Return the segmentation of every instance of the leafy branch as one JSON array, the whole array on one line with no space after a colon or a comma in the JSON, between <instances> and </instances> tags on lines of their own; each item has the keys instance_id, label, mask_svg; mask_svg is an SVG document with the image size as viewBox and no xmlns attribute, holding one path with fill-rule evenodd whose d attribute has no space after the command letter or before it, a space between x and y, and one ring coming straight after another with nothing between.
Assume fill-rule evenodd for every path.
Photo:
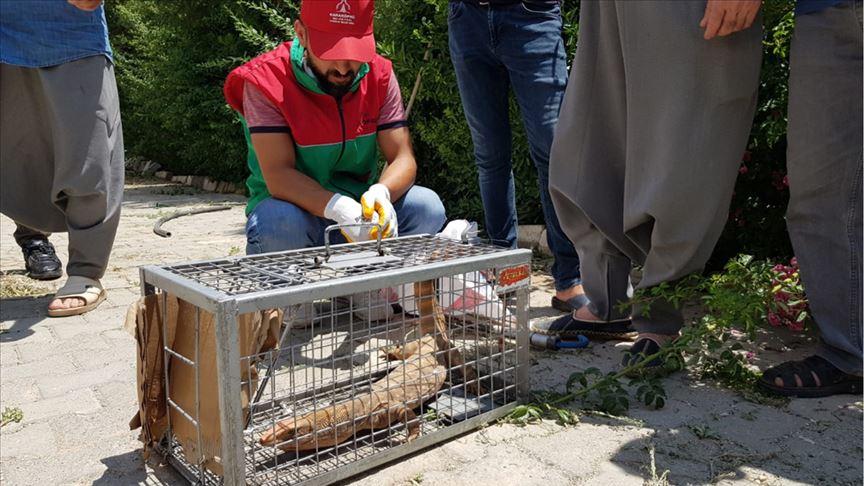
<instances>
[{"instance_id":1,"label":"leafy branch","mask_svg":"<svg viewBox=\"0 0 864 486\"><path fill-rule=\"evenodd\" d=\"M549 392L535 393L531 403L519 406L510 414L509 421L522 425L548 418L564 425L578 423L578 413L597 412L618 417L630 410L631 392L640 403L655 409L664 407L668 397L659 376L687 368L701 379L713 379L722 385L739 391L747 399L761 403L778 404L784 401L763 395L754 388L760 373L749 364L750 353L746 353L739 337L753 339L758 328L764 325L776 288L776 276L768 262L758 261L748 256L741 256L728 262L723 272L708 277L691 276L672 283L666 283L637 292L625 306L639 306L643 313L650 312L651 305L661 300L679 307L688 302L699 302L706 312L691 325L684 328L676 340L650 355L643 355L633 364L605 374L595 367L571 374L566 383L564 393ZM660 373L645 373L645 366L658 360L662 365ZM577 412L564 407L577 401L581 407Z\"/></svg>"}]
</instances>

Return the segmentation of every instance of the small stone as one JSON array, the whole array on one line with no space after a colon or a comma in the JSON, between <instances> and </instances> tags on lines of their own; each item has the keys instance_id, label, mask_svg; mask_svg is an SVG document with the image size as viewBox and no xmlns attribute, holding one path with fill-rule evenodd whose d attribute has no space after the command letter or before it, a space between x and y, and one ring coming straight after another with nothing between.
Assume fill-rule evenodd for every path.
<instances>
[{"instance_id":1,"label":"small stone","mask_svg":"<svg viewBox=\"0 0 864 486\"><path fill-rule=\"evenodd\" d=\"M213 180L208 177L203 180L202 186L203 190L210 192L215 192L218 184L218 181Z\"/></svg>"},{"instance_id":2,"label":"small stone","mask_svg":"<svg viewBox=\"0 0 864 486\"><path fill-rule=\"evenodd\" d=\"M207 179L203 176L188 176L186 184L203 190L205 179Z\"/></svg>"}]
</instances>

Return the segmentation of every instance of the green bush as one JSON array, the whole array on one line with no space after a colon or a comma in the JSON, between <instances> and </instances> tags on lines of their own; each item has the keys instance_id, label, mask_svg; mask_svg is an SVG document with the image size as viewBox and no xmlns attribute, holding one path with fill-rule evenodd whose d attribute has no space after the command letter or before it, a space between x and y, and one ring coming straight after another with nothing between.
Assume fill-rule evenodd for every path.
<instances>
[{"instance_id":1,"label":"green bush","mask_svg":"<svg viewBox=\"0 0 864 486\"><path fill-rule=\"evenodd\" d=\"M114 0L108 8L122 100L128 153L155 161L176 172L239 181L245 177L245 147L236 118L224 102L220 86L231 68L291 37L298 2L285 0L187 0L179 3L154 0ZM446 21L448 0L377 0L375 29L380 53L392 59L407 103L417 74L422 72L422 84L411 114L411 128L420 169L417 181L442 193L449 216L483 220L470 137L449 58ZM773 0L765 3L765 53L759 106L745 160L747 173L740 177L732 207L732 217L718 247L715 260L721 262L735 253L745 252L762 257L788 257L790 250L782 216L788 194L782 180L785 172L785 118L788 47L792 25L791 0ZM521 224L542 223L536 178L516 105L511 103L516 190ZM575 49L578 15L578 1L564 1L565 38L571 58Z\"/></svg>"},{"instance_id":2,"label":"green bush","mask_svg":"<svg viewBox=\"0 0 864 486\"><path fill-rule=\"evenodd\" d=\"M112 42L117 53L117 71L123 114L125 140L129 154L150 159L177 173L210 176L218 179L240 181L246 177L245 145L238 120L223 98L221 87L228 72L249 58L276 45L272 39L289 37L285 16L273 17L263 2L228 0L185 0L181 2L167 2L156 0L117 0L108 6ZM286 2L272 2L282 4L286 14L292 14L292 7ZM255 30L255 24L269 24L269 30Z\"/></svg>"}]
</instances>

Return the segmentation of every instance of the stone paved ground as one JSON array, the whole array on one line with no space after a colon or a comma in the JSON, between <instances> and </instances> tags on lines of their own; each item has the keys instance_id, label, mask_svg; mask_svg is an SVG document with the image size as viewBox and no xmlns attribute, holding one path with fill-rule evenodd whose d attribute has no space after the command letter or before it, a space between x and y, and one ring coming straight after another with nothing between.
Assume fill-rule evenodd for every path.
<instances>
[{"instance_id":1,"label":"stone paved ground","mask_svg":"<svg viewBox=\"0 0 864 486\"><path fill-rule=\"evenodd\" d=\"M0 346L0 408L17 406L23 410L24 421L0 429L0 483L5 485L126 484L170 485L182 484L170 468L143 464L135 434L126 426L135 409L133 338L121 329L127 306L137 298L137 265L219 257L243 251L243 198L210 194L159 182L137 180L128 186L118 238L104 283L109 292L109 300L96 311L77 318L49 319L42 316L49 297L2 300ZM563 428L550 422L522 428L495 424L356 479L358 485L468 484L523 485L537 484L641 484L651 479L649 448L655 451L657 476L666 471L671 484L703 484L713 481L723 484L862 484L862 405L860 397L839 397L817 400L795 400L783 408L753 404L730 392L680 374L667 379L668 405L661 411L651 411L637 407L631 414L633 422L587 417L578 426ZM586 350L556 353L538 352L533 354L533 389L560 389L568 374L591 365L612 370L622 345L596 343ZM13 225L5 217L0 220L0 256L5 292L33 284L20 275L23 265L12 237ZM765 366L783 357L805 354L812 346L812 337L787 335L765 337L766 350L759 355ZM176 209L203 206L216 202L231 204L231 211L188 217L166 224L175 237L165 241L150 231L155 219ZM548 308L549 278L536 276L532 316L538 318L555 314ZM65 262L65 234L51 237ZM710 430L710 438L697 438L693 429ZM57 284L44 286L43 293L51 292Z\"/></svg>"}]
</instances>

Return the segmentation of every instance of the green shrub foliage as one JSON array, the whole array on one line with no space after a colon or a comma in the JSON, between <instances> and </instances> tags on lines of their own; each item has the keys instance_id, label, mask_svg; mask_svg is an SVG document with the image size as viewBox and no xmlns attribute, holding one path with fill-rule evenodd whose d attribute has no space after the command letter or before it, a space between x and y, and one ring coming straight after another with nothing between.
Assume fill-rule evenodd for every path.
<instances>
[{"instance_id":1,"label":"green shrub foliage","mask_svg":"<svg viewBox=\"0 0 864 486\"><path fill-rule=\"evenodd\" d=\"M207 175L220 179L240 181L246 176L244 145L238 120L224 102L221 89L225 76L235 66L293 36L293 21L299 13L298 0L185 0L179 3L156 0L114 0L108 5L109 21L115 48L128 154L150 159L177 173ZM411 129L420 167L418 182L442 193L450 217L483 220L469 131L465 121L449 55L447 32L448 0L376 0L376 30L379 52L393 60L406 104L419 72L423 79L411 113ZM788 191L785 185L785 115L789 41L792 29L791 0L765 1L765 51L759 107L731 209L730 220L716 254L718 262L743 251L760 256L787 256L790 252L783 217ZM520 223L543 224L536 177L516 104L511 102L510 118L513 131L513 158ZM578 27L578 0L564 1L564 36L571 58L575 50Z\"/></svg>"}]
</instances>

